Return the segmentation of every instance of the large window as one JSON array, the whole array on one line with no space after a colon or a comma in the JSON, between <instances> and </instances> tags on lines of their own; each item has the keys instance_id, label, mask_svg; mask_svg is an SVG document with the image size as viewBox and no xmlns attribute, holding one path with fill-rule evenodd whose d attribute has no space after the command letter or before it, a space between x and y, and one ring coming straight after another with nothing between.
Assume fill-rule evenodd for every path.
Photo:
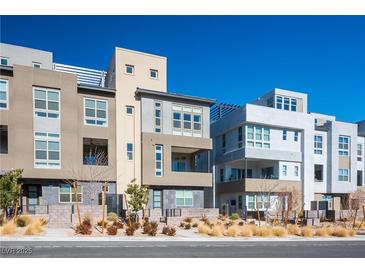
<instances>
[{"instance_id":1,"label":"large window","mask_svg":"<svg viewBox=\"0 0 365 274\"><path fill-rule=\"evenodd\" d=\"M105 100L100 100L89 98L84 98L84 120L85 124L90 125L103 126L107 126L107 122L108 120L107 116L108 108L107 101Z\"/></svg>"},{"instance_id":2,"label":"large window","mask_svg":"<svg viewBox=\"0 0 365 274\"><path fill-rule=\"evenodd\" d=\"M61 157L60 152L60 135L51 133L39 132L34 132L34 147L35 151L34 156L34 167L37 168L56 168L56 169L60 168L61 163L60 158Z\"/></svg>"},{"instance_id":3,"label":"large window","mask_svg":"<svg viewBox=\"0 0 365 274\"><path fill-rule=\"evenodd\" d=\"M193 194L191 190L176 190L176 206L193 206Z\"/></svg>"},{"instance_id":4,"label":"large window","mask_svg":"<svg viewBox=\"0 0 365 274\"><path fill-rule=\"evenodd\" d=\"M0 79L0 109L7 109L9 102L8 104L9 89L8 80L6 80Z\"/></svg>"},{"instance_id":5,"label":"large window","mask_svg":"<svg viewBox=\"0 0 365 274\"><path fill-rule=\"evenodd\" d=\"M319 135L315 135L314 138L314 154L319 154L320 156L323 152L323 137Z\"/></svg>"},{"instance_id":6,"label":"large window","mask_svg":"<svg viewBox=\"0 0 365 274\"><path fill-rule=\"evenodd\" d=\"M156 177L160 177L163 176L163 146L161 145L155 145L155 175Z\"/></svg>"},{"instance_id":7,"label":"large window","mask_svg":"<svg viewBox=\"0 0 365 274\"><path fill-rule=\"evenodd\" d=\"M172 105L173 115L173 135L178 135L200 137L202 136L202 109L189 106L181 105Z\"/></svg>"},{"instance_id":8,"label":"large window","mask_svg":"<svg viewBox=\"0 0 365 274\"><path fill-rule=\"evenodd\" d=\"M107 166L108 164L108 140L106 139L84 138L83 139L83 164L86 165L90 165Z\"/></svg>"},{"instance_id":9,"label":"large window","mask_svg":"<svg viewBox=\"0 0 365 274\"><path fill-rule=\"evenodd\" d=\"M127 160L132 161L133 159L133 144L131 143L127 143L126 148L126 154Z\"/></svg>"},{"instance_id":10,"label":"large window","mask_svg":"<svg viewBox=\"0 0 365 274\"><path fill-rule=\"evenodd\" d=\"M239 128L238 126L238 148L242 148L243 138L243 130L241 125Z\"/></svg>"},{"instance_id":11,"label":"large window","mask_svg":"<svg viewBox=\"0 0 365 274\"><path fill-rule=\"evenodd\" d=\"M357 144L357 161L362 161L363 149L363 148L362 144Z\"/></svg>"},{"instance_id":12,"label":"large window","mask_svg":"<svg viewBox=\"0 0 365 274\"><path fill-rule=\"evenodd\" d=\"M156 101L155 104L155 132L157 133L161 133L162 123L162 102Z\"/></svg>"},{"instance_id":13,"label":"large window","mask_svg":"<svg viewBox=\"0 0 365 274\"><path fill-rule=\"evenodd\" d=\"M0 125L0 154L7 154L8 152L8 126L6 125Z\"/></svg>"},{"instance_id":14,"label":"large window","mask_svg":"<svg viewBox=\"0 0 365 274\"><path fill-rule=\"evenodd\" d=\"M76 198L74 189L68 184L61 184L59 188L59 202L62 203L69 203L76 202ZM83 196L82 193L82 186L79 185L77 188L77 198L78 202L82 203Z\"/></svg>"},{"instance_id":15,"label":"large window","mask_svg":"<svg viewBox=\"0 0 365 274\"><path fill-rule=\"evenodd\" d=\"M269 149L270 147L270 129L268 128L263 127L259 126L247 125L246 128L247 135L246 138L246 146L251 147L264 148Z\"/></svg>"},{"instance_id":16,"label":"large window","mask_svg":"<svg viewBox=\"0 0 365 274\"><path fill-rule=\"evenodd\" d=\"M339 155L342 156L348 156L349 154L349 149L350 137L346 136L339 136L338 143L339 141L339 147L338 145L339 151Z\"/></svg>"},{"instance_id":17,"label":"large window","mask_svg":"<svg viewBox=\"0 0 365 274\"><path fill-rule=\"evenodd\" d=\"M276 108L279 109L289 110L295 112L297 111L297 99L293 98L286 97L280 96L276 96Z\"/></svg>"},{"instance_id":18,"label":"large window","mask_svg":"<svg viewBox=\"0 0 365 274\"><path fill-rule=\"evenodd\" d=\"M33 92L34 90L34 110L35 116L42 117L55 118L59 118L60 114L60 104L59 91L57 90L48 89L46 88L34 87Z\"/></svg>"},{"instance_id":19,"label":"large window","mask_svg":"<svg viewBox=\"0 0 365 274\"><path fill-rule=\"evenodd\" d=\"M349 180L349 169L339 169L338 172L338 180L341 181L348 182Z\"/></svg>"}]
</instances>

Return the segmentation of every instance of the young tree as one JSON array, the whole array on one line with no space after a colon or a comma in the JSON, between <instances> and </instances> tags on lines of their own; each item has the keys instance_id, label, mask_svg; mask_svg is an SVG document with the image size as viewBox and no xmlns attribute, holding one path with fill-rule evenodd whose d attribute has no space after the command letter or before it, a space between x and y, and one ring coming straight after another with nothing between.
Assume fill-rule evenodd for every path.
<instances>
[{"instance_id":1,"label":"young tree","mask_svg":"<svg viewBox=\"0 0 365 274\"><path fill-rule=\"evenodd\" d=\"M18 209L19 203L19 199L22 193L22 185L18 183L22 176L23 169L17 169L6 172L0 179L0 207L4 213L4 219L9 217L11 214L11 212L14 212L16 217Z\"/></svg>"},{"instance_id":2,"label":"young tree","mask_svg":"<svg viewBox=\"0 0 365 274\"><path fill-rule=\"evenodd\" d=\"M138 214L137 216L138 211L143 210L146 206L148 202L148 195L149 191L148 188L143 186L139 185L132 181L127 187L126 194L130 195L129 196L128 203L130 205L135 218L137 218ZM129 217L129 221L131 221L130 219Z\"/></svg>"}]
</instances>

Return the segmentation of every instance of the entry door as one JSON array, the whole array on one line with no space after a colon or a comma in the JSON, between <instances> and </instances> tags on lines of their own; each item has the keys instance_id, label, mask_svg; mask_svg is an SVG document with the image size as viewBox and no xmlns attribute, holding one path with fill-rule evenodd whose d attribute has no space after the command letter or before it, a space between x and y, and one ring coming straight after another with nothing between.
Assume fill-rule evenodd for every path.
<instances>
[{"instance_id":1,"label":"entry door","mask_svg":"<svg viewBox=\"0 0 365 274\"><path fill-rule=\"evenodd\" d=\"M38 206L38 187L33 185L29 185L27 188L28 195L27 196L28 209L28 213L33 214L35 214L35 208L37 204Z\"/></svg>"}]
</instances>

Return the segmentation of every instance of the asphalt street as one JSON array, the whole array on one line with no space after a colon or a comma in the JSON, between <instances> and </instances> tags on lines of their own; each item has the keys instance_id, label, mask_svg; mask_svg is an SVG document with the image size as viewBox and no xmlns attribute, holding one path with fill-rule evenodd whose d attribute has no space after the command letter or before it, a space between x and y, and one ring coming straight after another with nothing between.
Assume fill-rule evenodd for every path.
<instances>
[{"instance_id":1,"label":"asphalt street","mask_svg":"<svg viewBox=\"0 0 365 274\"><path fill-rule=\"evenodd\" d=\"M259 242L251 241L246 242L242 241L213 241L209 242L205 241L197 241L193 242L185 241L145 241L141 242L131 241L70 241L66 242L44 241L31 242L9 241L0 241L1 252L0 257L59 258L87 258L91 257L100 258L116 257L121 258L238 258L321 258L365 258L365 241L257 241Z\"/></svg>"}]
</instances>

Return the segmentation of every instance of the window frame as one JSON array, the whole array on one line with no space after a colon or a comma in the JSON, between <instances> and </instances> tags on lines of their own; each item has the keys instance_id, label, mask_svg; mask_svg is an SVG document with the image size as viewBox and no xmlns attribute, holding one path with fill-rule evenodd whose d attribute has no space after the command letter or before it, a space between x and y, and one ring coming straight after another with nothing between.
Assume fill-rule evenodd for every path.
<instances>
[{"instance_id":1,"label":"window frame","mask_svg":"<svg viewBox=\"0 0 365 274\"><path fill-rule=\"evenodd\" d=\"M323 136L321 135L314 135L314 154L318 155L322 155L323 153Z\"/></svg>"},{"instance_id":2,"label":"window frame","mask_svg":"<svg viewBox=\"0 0 365 274\"><path fill-rule=\"evenodd\" d=\"M158 190L154 189L153 192L152 198L153 196L152 203L153 209L161 209L162 207L162 190ZM160 201L156 201L155 200L156 197L159 197ZM156 204L156 202L160 203L159 204L159 206L155 206ZM155 195L155 193L159 193L159 195Z\"/></svg>"},{"instance_id":3,"label":"window frame","mask_svg":"<svg viewBox=\"0 0 365 274\"><path fill-rule=\"evenodd\" d=\"M72 189L73 189L71 185L67 184L60 184L58 187L58 202L61 204L65 204L76 203L76 201L74 202L72 201L72 197L74 194ZM70 190L69 194L68 192L69 198L71 200L67 201L61 201L61 186L63 186L64 185L69 186ZM78 203L83 203L83 186L79 184L78 187L80 187L80 192L78 192L79 188L77 188L77 194L79 194L81 198L79 199ZM67 195L64 193L63 193L63 194Z\"/></svg>"},{"instance_id":4,"label":"window frame","mask_svg":"<svg viewBox=\"0 0 365 274\"><path fill-rule=\"evenodd\" d=\"M33 86L33 115L34 117L52 119L61 119L61 95L60 90L56 89ZM46 109L38 108L36 108L36 100L42 101L45 101L42 99L36 99L35 94L37 89L39 91L44 91L46 94L45 103L46 101ZM49 102L57 102L58 104L58 110L49 110ZM53 92L58 94L58 101L48 99L49 95L49 92ZM40 116L35 113L45 113L46 116ZM50 117L49 114L53 114L58 116L56 117Z\"/></svg>"},{"instance_id":5,"label":"window frame","mask_svg":"<svg viewBox=\"0 0 365 274\"><path fill-rule=\"evenodd\" d=\"M350 148L351 140L350 136L340 135L339 134L338 141L338 155L341 156L350 156ZM347 140L347 143L345 142L344 141L345 140ZM343 141L342 142L341 141L341 137ZM347 148L344 147L347 145Z\"/></svg>"},{"instance_id":6,"label":"window frame","mask_svg":"<svg viewBox=\"0 0 365 274\"><path fill-rule=\"evenodd\" d=\"M163 163L164 157L163 152L164 146L160 144L156 144L155 147L155 177L163 177L164 172L163 171L164 167ZM157 159L157 155L159 154L161 155L160 160ZM160 162L160 168L157 168L157 163ZM160 172L160 174L157 173ZM159 148L161 149L158 149Z\"/></svg>"},{"instance_id":7,"label":"window frame","mask_svg":"<svg viewBox=\"0 0 365 274\"><path fill-rule=\"evenodd\" d=\"M153 79L157 80L158 78L158 74L159 74L157 69L151 69L150 68L149 73L150 71L149 76L152 80ZM155 72L156 73L156 77L154 77L152 76L152 72Z\"/></svg>"},{"instance_id":8,"label":"window frame","mask_svg":"<svg viewBox=\"0 0 365 274\"><path fill-rule=\"evenodd\" d=\"M36 132L35 132L33 134L33 167L37 169L61 169L61 165L62 161L61 154L62 149L61 144L61 134L59 133ZM37 159L36 156L36 152L39 151L45 151L46 153L46 159ZM59 160L53 160L49 159L49 152L56 152L57 151L59 156ZM58 146L59 148L58 150L49 150L49 142L58 142ZM46 149L37 149L36 146L37 141L40 142L46 142ZM54 135L58 135L58 137L53 136L49 136L53 134ZM40 163L45 163L45 165L39 164ZM55 165L50 165L53 163Z\"/></svg>"},{"instance_id":9,"label":"window frame","mask_svg":"<svg viewBox=\"0 0 365 274\"><path fill-rule=\"evenodd\" d=\"M7 57L1 56L0 59L0 65L5 66L9 66L9 58ZM2 60L6 60L6 65L4 65L2 64Z\"/></svg>"},{"instance_id":10,"label":"window frame","mask_svg":"<svg viewBox=\"0 0 365 274\"><path fill-rule=\"evenodd\" d=\"M0 109L7 110L9 109L9 80L7 79L0 78L0 82L5 82L6 89L5 91L1 91L1 92L5 92L6 97L5 101L4 99L0 99L0 103L6 104L6 107L1 107L0 105Z\"/></svg>"},{"instance_id":11,"label":"window frame","mask_svg":"<svg viewBox=\"0 0 365 274\"><path fill-rule=\"evenodd\" d=\"M162 101L155 100L154 103L154 133L162 133L162 132L163 124L162 126L163 120L163 105ZM156 112L156 111L158 111L159 109L160 115L161 116L157 117ZM157 120L158 119L160 124L158 126L157 123L156 124ZM160 106L157 106L157 104L160 104Z\"/></svg>"},{"instance_id":12,"label":"window frame","mask_svg":"<svg viewBox=\"0 0 365 274\"><path fill-rule=\"evenodd\" d=\"M130 64L125 64L124 74L125 73L127 75L135 75L135 66ZM128 68L132 68L132 72L128 72Z\"/></svg>"},{"instance_id":13,"label":"window frame","mask_svg":"<svg viewBox=\"0 0 365 274\"><path fill-rule=\"evenodd\" d=\"M360 163L363 159L363 145L362 143L358 143L357 146L357 161L360 161Z\"/></svg>"},{"instance_id":14,"label":"window frame","mask_svg":"<svg viewBox=\"0 0 365 274\"><path fill-rule=\"evenodd\" d=\"M99 99L90 97L83 97L83 101L84 121L84 125L87 126L106 127L108 127L108 117L109 119L108 112L109 111L108 104L108 100L103 99ZM89 100L94 101L94 104L95 108L93 109L95 114L95 116L94 117L90 116L86 116L86 101ZM106 113L106 117L104 118L97 117L97 112L98 110L105 111ZM105 110L97 108L97 102L101 102L105 103ZM95 124L90 124L85 120L94 120L95 122ZM101 124L97 124L98 121L105 121L105 123L100 125ZM93 108L87 107L87 109L91 109Z\"/></svg>"},{"instance_id":15,"label":"window frame","mask_svg":"<svg viewBox=\"0 0 365 274\"><path fill-rule=\"evenodd\" d=\"M350 176L349 169L338 169L338 181L343 182L349 182L350 180ZM348 174L345 174L345 170L346 172Z\"/></svg>"},{"instance_id":16,"label":"window frame","mask_svg":"<svg viewBox=\"0 0 365 274\"><path fill-rule=\"evenodd\" d=\"M127 161L133 161L134 159L134 147L133 143L126 143L126 157ZM131 147L131 149L128 148Z\"/></svg>"},{"instance_id":17,"label":"window frame","mask_svg":"<svg viewBox=\"0 0 365 274\"><path fill-rule=\"evenodd\" d=\"M193 199L193 190L176 190L175 193L175 203L176 207L193 207L194 202ZM184 201L182 205L180 203L178 206L177 200L179 199L183 199L183 201ZM191 204L186 203L187 199L191 199ZM179 197L178 197L177 193L183 193L183 195ZM190 195L186 195L187 193L191 194L191 198Z\"/></svg>"}]
</instances>

